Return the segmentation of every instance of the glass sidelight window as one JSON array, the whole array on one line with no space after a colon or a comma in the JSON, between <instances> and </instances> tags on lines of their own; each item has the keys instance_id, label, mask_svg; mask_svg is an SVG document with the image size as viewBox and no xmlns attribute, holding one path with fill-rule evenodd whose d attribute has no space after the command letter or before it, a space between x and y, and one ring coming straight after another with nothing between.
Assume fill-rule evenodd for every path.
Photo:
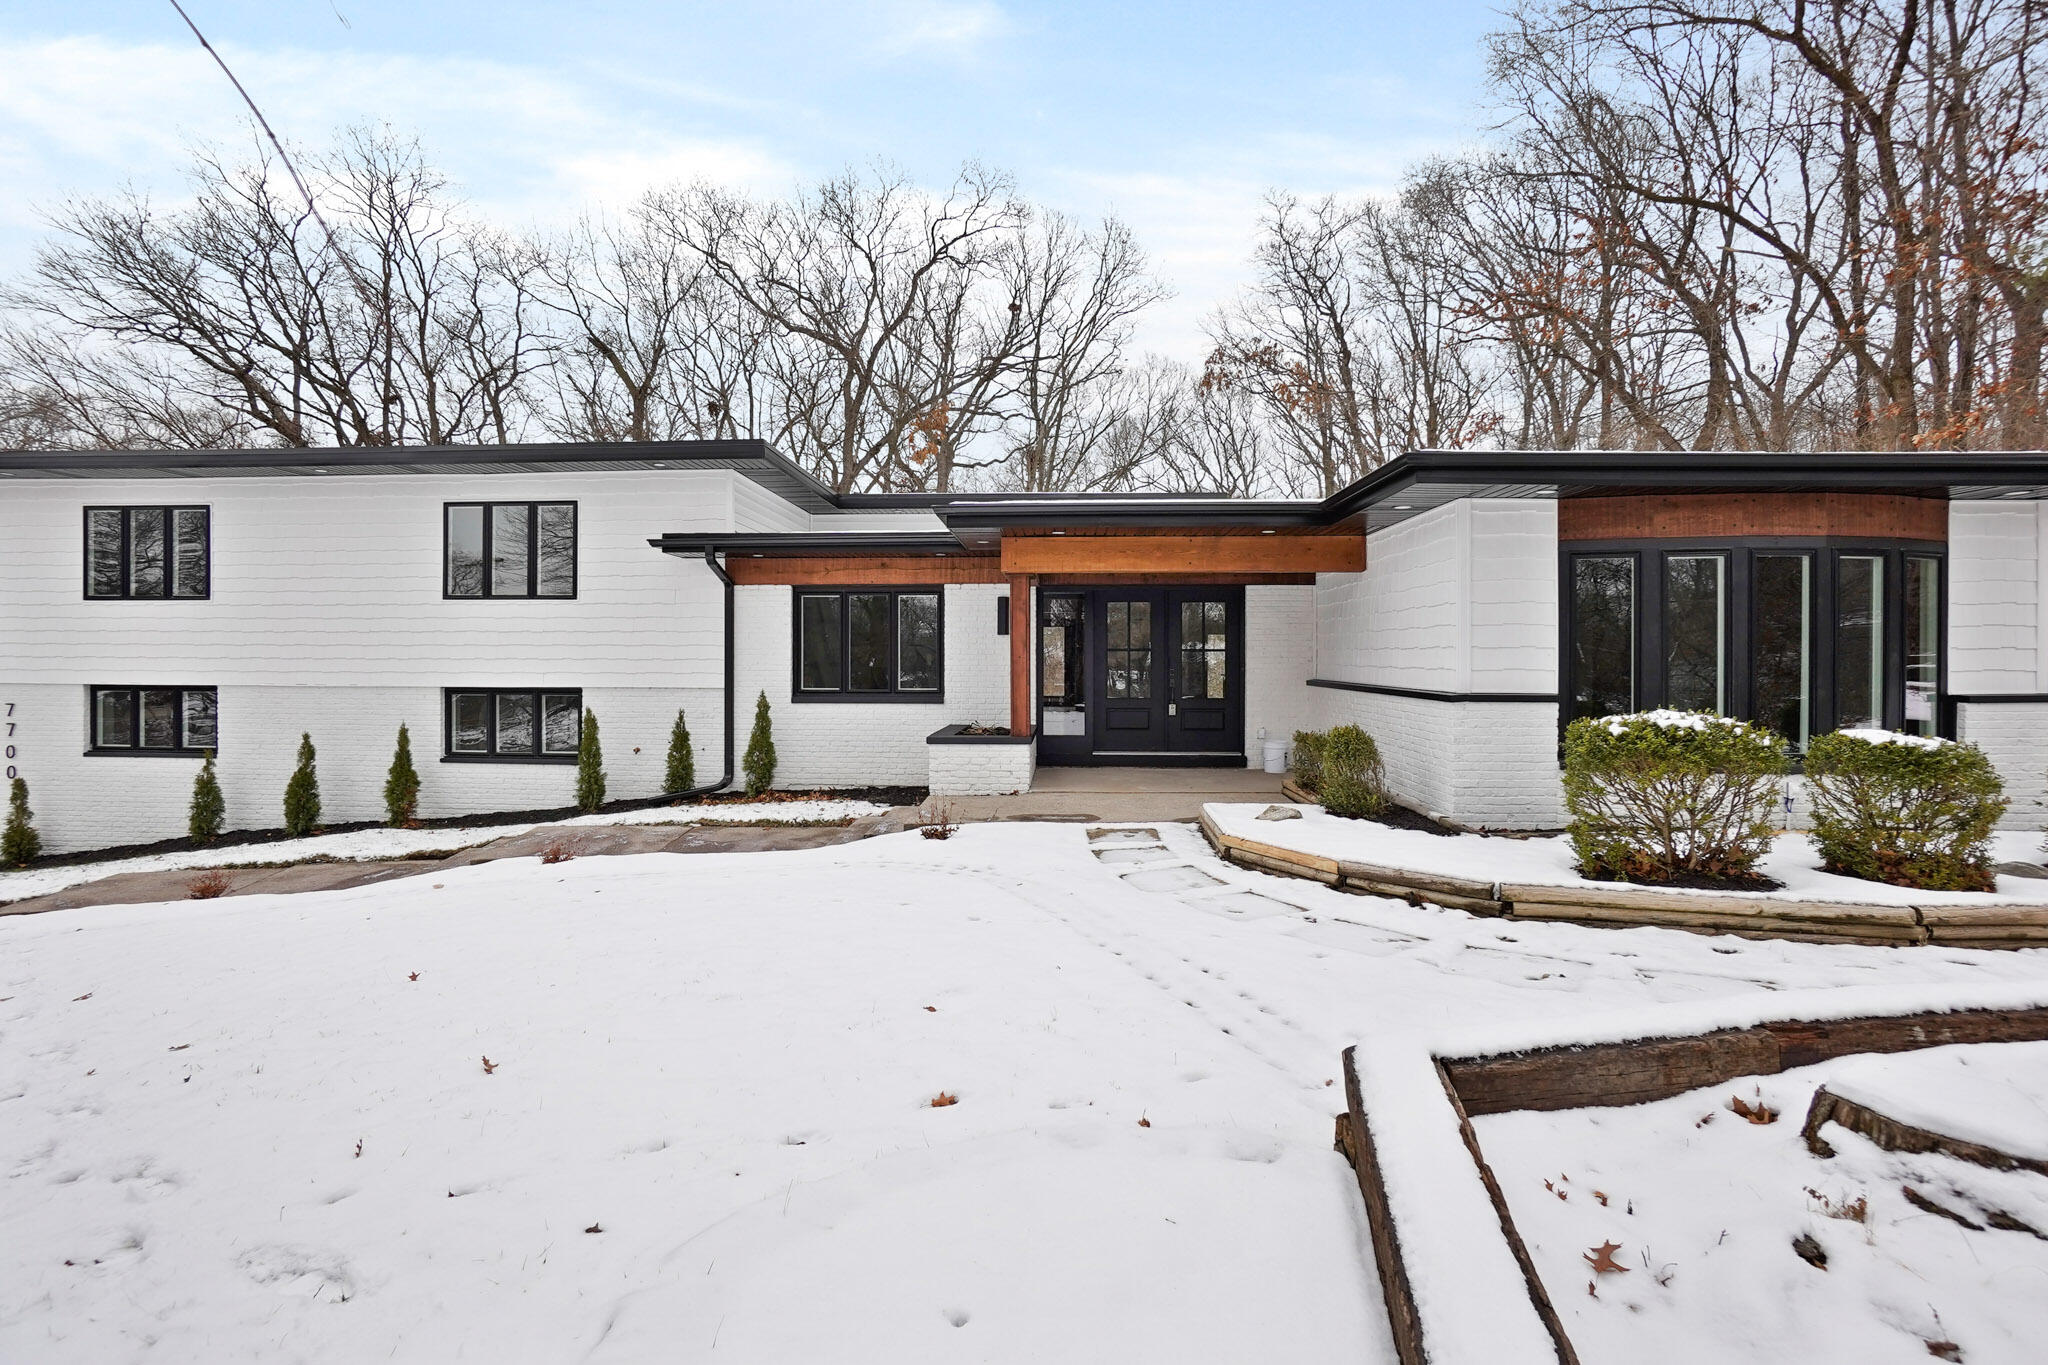
<instances>
[{"instance_id":1,"label":"glass sidelight window","mask_svg":"<svg viewBox=\"0 0 2048 1365\"><path fill-rule=\"evenodd\" d=\"M794 589L794 700L938 701L943 687L943 603L937 588L824 591Z\"/></svg>"},{"instance_id":2,"label":"glass sidelight window","mask_svg":"<svg viewBox=\"0 0 2048 1365\"><path fill-rule=\"evenodd\" d=\"M1223 700L1226 695L1227 662L1226 603L1219 601L1183 601L1180 605L1180 667L1179 694L1182 699Z\"/></svg>"},{"instance_id":3,"label":"glass sidelight window","mask_svg":"<svg viewBox=\"0 0 2048 1365\"><path fill-rule=\"evenodd\" d=\"M1148 600L1111 600L1106 604L1105 639L1107 662L1106 695L1113 700L1150 699L1153 695L1152 603Z\"/></svg>"},{"instance_id":4,"label":"glass sidelight window","mask_svg":"<svg viewBox=\"0 0 2048 1365\"><path fill-rule=\"evenodd\" d=\"M1077 596L1047 595L1044 600L1044 623L1041 628L1040 686L1044 705L1054 707L1081 706L1085 693L1085 599Z\"/></svg>"},{"instance_id":5,"label":"glass sidelight window","mask_svg":"<svg viewBox=\"0 0 2048 1365\"><path fill-rule=\"evenodd\" d=\"M1839 728L1876 727L1935 734L1942 722L1944 604L1941 552L1931 549L1774 541L1668 550L1660 543L1588 547L1565 555L1565 719L1662 706L1740 716L1767 724L1800 749L1816 733Z\"/></svg>"}]
</instances>

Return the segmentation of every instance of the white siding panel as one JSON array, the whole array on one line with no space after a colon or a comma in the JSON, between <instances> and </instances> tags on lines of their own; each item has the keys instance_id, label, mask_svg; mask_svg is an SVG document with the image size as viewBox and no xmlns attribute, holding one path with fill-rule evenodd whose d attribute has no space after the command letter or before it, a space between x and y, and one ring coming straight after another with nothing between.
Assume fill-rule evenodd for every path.
<instances>
[{"instance_id":1,"label":"white siding panel","mask_svg":"<svg viewBox=\"0 0 2048 1365\"><path fill-rule=\"evenodd\" d=\"M2034 503L2006 505L1960 502L1951 505L1949 556L1949 691L1953 693L2027 693L2039 690L2042 655L2039 627L2041 608L2040 511Z\"/></svg>"}]
</instances>

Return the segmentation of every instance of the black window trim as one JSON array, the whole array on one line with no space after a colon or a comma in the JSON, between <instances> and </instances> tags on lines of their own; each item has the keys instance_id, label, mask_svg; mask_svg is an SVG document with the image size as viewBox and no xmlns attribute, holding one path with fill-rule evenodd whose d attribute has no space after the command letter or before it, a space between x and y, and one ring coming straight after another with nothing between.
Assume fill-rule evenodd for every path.
<instances>
[{"instance_id":1,"label":"black window trim","mask_svg":"<svg viewBox=\"0 0 2048 1365\"><path fill-rule=\"evenodd\" d=\"M82 507L82 597L89 601L201 601L210 599L213 562L210 504L101 504ZM165 550L164 591L160 594L136 594L133 590L132 537L132 514L139 511L165 514ZM199 512L204 516L205 570L202 591L192 594L175 594L176 514L180 512ZM93 592L92 515L102 512L121 513L121 540L120 551L122 590L114 595Z\"/></svg>"},{"instance_id":2,"label":"black window trim","mask_svg":"<svg viewBox=\"0 0 2048 1365\"><path fill-rule=\"evenodd\" d=\"M441 579L443 600L467 602L494 600L556 602L576 600L580 594L580 503L574 499L550 498L545 499L461 500L443 502L441 521L443 540ZM527 507L528 513L527 593L523 594L497 594L492 591L493 510L498 507ZM570 592L544 595L539 592L540 556L539 551L540 509L544 506L568 506L571 512ZM455 508L483 508L480 592L461 595L450 590L450 514Z\"/></svg>"},{"instance_id":3,"label":"black window trim","mask_svg":"<svg viewBox=\"0 0 2048 1365\"><path fill-rule=\"evenodd\" d=\"M96 685L88 685L86 713L87 744L83 755L102 757L158 757L200 759L219 748L219 705L217 685L122 684ZM179 745L175 747L145 747L140 743L143 720L142 693L165 691L178 693ZM132 742L129 746L102 746L99 742L99 699L103 693L133 692L136 696L130 734ZM195 692L213 694L216 732L214 745L196 748L183 746L184 696Z\"/></svg>"},{"instance_id":4,"label":"black window trim","mask_svg":"<svg viewBox=\"0 0 2048 1365\"><path fill-rule=\"evenodd\" d=\"M543 696L574 696L577 701L580 738L582 718L586 708L584 691L581 687L559 686L459 686L443 688L441 711L443 744L440 762L458 763L574 765L579 761L576 751L563 754L538 752L543 740L545 719L542 702ZM533 699L536 752L529 754L501 754L497 752L497 704L500 696L525 696ZM454 749L455 728L453 708L457 695L480 695L490 697L490 721L486 729L487 750L481 753L459 752Z\"/></svg>"},{"instance_id":5,"label":"black window trim","mask_svg":"<svg viewBox=\"0 0 2048 1365\"><path fill-rule=\"evenodd\" d=\"M1755 700L1751 664L1755 558L1759 555L1801 553L1813 558L1811 734L1826 734L1837 728L1835 663L1836 587L1842 558L1877 556L1884 560L1884 717L1886 729L1900 730L1904 725L1906 646L1904 600L1908 557L1938 561L1936 735L1955 738L1955 707L1949 693L1949 572L1947 543L1903 538L1737 536L1562 542L1559 547L1559 600L1558 709L1560 734L1570 724L1573 693L1573 565L1580 557L1633 558L1636 578L1635 693L1631 709L1641 712L1661 705L1665 689L1663 623L1666 560L1673 556L1718 554L1728 557L1726 652L1731 715L1751 719Z\"/></svg>"},{"instance_id":6,"label":"black window trim","mask_svg":"<svg viewBox=\"0 0 2048 1365\"><path fill-rule=\"evenodd\" d=\"M872 585L793 585L791 600L791 701L806 704L943 704L945 699L946 667L946 596L943 585L876 584ZM889 690L855 691L850 688L852 614L847 599L853 596L883 594L890 596L889 631ZM933 596L936 600L938 687L924 690L900 689L900 601L903 596ZM808 597L830 597L840 599L839 641L840 687L830 690L805 688L802 684L802 600Z\"/></svg>"}]
</instances>

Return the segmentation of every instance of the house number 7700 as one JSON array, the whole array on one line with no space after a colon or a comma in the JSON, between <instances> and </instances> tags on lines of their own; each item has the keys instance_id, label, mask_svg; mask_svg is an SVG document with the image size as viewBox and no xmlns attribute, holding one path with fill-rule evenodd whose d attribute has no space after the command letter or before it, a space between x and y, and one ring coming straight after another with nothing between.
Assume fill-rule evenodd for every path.
<instances>
[{"instance_id":1,"label":"house number 7700","mask_svg":"<svg viewBox=\"0 0 2048 1365\"><path fill-rule=\"evenodd\" d=\"M6 761L5 776L10 781L18 776L17 766L14 762L17 755L17 748L14 742L17 722L13 719L16 703L10 701L5 703L6 731L5 757Z\"/></svg>"}]
</instances>

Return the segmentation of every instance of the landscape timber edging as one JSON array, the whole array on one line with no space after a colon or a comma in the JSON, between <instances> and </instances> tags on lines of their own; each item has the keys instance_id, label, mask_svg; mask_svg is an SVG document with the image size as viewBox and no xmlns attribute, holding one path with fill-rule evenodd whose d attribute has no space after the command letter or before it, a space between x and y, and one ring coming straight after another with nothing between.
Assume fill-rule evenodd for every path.
<instances>
[{"instance_id":1,"label":"landscape timber edging","mask_svg":"<svg viewBox=\"0 0 2048 1365\"><path fill-rule=\"evenodd\" d=\"M1933 945L1991 949L2048 948L2048 904L1938 905L1805 901L1752 893L1488 882L1326 857L1226 833L1204 807L1198 825L1220 858L1259 870L1318 881L1344 891L1458 909L1483 916L1572 922L1594 927L1658 927L1755 938L1878 946Z\"/></svg>"},{"instance_id":2,"label":"landscape timber edging","mask_svg":"<svg viewBox=\"0 0 2048 1365\"><path fill-rule=\"evenodd\" d=\"M1978 1007L1809 1020L1781 1019L1699 1033L1577 1046L1566 1042L1522 1051L1428 1058L1442 1082L1444 1097L1498 1220L1505 1247L1520 1268L1530 1307L1546 1329L1560 1365L1577 1365L1579 1359L1515 1225L1511 1211L1470 1124L1471 1116L1513 1111L1620 1106L1647 1102L1751 1076L1768 1075L1841 1056L1965 1043L2048 1040L2048 1004ZM1352 1166L1360 1189L1397 1356L1403 1365L1493 1365L1493 1358L1431 1350L1432 1320L1458 1314L1462 1299L1486 1290L1466 1284L1417 1296L1392 1188L1416 1179L1405 1170L1389 1181L1382 1141L1377 1141L1353 1046L1342 1057L1347 1109L1336 1117L1336 1148ZM1428 1115L1402 1114L1404 1122L1430 1122ZM1808 1134L1811 1139L1821 1123L1809 1112ZM1425 1219L1410 1223L1426 1234L1432 1232Z\"/></svg>"}]
</instances>

